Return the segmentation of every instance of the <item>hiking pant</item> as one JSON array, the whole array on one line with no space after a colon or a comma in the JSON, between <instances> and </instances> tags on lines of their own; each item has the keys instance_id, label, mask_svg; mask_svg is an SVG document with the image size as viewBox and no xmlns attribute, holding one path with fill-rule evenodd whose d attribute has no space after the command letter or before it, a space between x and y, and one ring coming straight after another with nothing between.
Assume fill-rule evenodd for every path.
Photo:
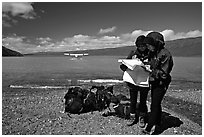
<instances>
[{"instance_id":1,"label":"hiking pant","mask_svg":"<svg viewBox=\"0 0 204 137\"><path fill-rule=\"evenodd\" d=\"M159 85L155 84L157 85L152 85L151 88L151 109L150 107L151 111L148 119L148 125L147 123L146 131L150 132L153 126L156 125L160 125L161 121L161 116L162 112L161 103L166 92L166 89L164 85Z\"/></svg>"},{"instance_id":2,"label":"hiking pant","mask_svg":"<svg viewBox=\"0 0 204 137\"><path fill-rule=\"evenodd\" d=\"M127 83L128 87L129 87L130 95L130 113L135 114L136 114L137 111L144 113L147 113L147 104L146 106L147 97L149 89L149 87L141 87L133 85L134 84ZM139 108L138 110L136 109L137 101L138 91L140 91L140 97Z\"/></svg>"}]
</instances>

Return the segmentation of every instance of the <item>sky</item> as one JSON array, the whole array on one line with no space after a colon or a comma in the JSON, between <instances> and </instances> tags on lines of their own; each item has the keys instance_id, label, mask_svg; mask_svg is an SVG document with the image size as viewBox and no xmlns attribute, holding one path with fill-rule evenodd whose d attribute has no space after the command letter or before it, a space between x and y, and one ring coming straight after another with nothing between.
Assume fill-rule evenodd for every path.
<instances>
[{"instance_id":1,"label":"sky","mask_svg":"<svg viewBox=\"0 0 204 137\"><path fill-rule=\"evenodd\" d=\"M152 31L157 31L163 34L166 41L178 39L202 36L202 2L74 2L53 2L48 2L2 2L2 45L6 47L23 53L46 52L64 52L72 50L100 49L103 48L111 48L134 45L135 39L140 35L146 35Z\"/></svg>"}]
</instances>

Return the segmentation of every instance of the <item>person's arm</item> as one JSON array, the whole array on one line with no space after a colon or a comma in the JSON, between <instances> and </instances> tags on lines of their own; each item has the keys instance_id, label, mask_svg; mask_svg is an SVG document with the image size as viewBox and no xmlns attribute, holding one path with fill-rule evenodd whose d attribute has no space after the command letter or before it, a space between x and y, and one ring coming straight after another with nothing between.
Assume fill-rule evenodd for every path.
<instances>
[{"instance_id":1,"label":"person's arm","mask_svg":"<svg viewBox=\"0 0 204 137\"><path fill-rule=\"evenodd\" d=\"M167 78L169 75L172 69L173 65L173 61L172 56L168 53L164 53L160 55L154 63L153 72L152 70L152 75L154 78L163 80L167 79Z\"/></svg>"},{"instance_id":2,"label":"person's arm","mask_svg":"<svg viewBox=\"0 0 204 137\"><path fill-rule=\"evenodd\" d=\"M121 63L120 68L122 71L126 71L128 67L126 65L122 64ZM132 55L134 54L134 51L131 51L127 57L126 59L132 59Z\"/></svg>"}]
</instances>

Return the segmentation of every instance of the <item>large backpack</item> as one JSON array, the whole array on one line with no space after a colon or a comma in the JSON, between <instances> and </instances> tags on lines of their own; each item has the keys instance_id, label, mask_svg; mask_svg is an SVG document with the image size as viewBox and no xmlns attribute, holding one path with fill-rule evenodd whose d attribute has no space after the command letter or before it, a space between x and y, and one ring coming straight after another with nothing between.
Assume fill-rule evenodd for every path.
<instances>
[{"instance_id":1,"label":"large backpack","mask_svg":"<svg viewBox=\"0 0 204 137\"><path fill-rule=\"evenodd\" d=\"M82 88L83 87L70 87L64 97L65 101L65 112L67 112L73 114L77 114L84 113L92 111L97 111L95 110L101 111L109 107L111 100L113 91L113 87L111 86L106 88L103 86L92 86L90 90Z\"/></svg>"},{"instance_id":2,"label":"large backpack","mask_svg":"<svg viewBox=\"0 0 204 137\"><path fill-rule=\"evenodd\" d=\"M80 87L70 87L64 97L65 101L65 112L71 113L74 114L80 114L82 112L83 108L83 101L85 94L87 94L88 91Z\"/></svg>"}]
</instances>

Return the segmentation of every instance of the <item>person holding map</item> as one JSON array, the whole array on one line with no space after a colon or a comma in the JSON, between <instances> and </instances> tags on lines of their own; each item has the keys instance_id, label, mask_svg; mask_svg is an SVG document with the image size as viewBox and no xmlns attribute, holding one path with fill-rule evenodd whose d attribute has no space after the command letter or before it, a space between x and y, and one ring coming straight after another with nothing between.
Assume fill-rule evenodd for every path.
<instances>
[{"instance_id":1,"label":"person holding map","mask_svg":"<svg viewBox=\"0 0 204 137\"><path fill-rule=\"evenodd\" d=\"M130 126L131 126L139 122L139 126L143 128L145 125L145 119L147 112L147 107L146 102L149 89L149 87L143 87L136 85L133 84L129 82L126 82L129 89L130 95L130 120L129 120L127 125ZM127 59L138 59L144 63L144 64L148 62L148 55L149 51L146 46L143 42L145 38L145 36L143 35L138 36L135 43L136 49L132 51L131 51L127 57ZM136 109L137 101L138 91L140 91L140 98L139 107L137 111ZM120 68L121 70L125 72L128 68L126 65L122 64L121 63Z\"/></svg>"},{"instance_id":2,"label":"person holding map","mask_svg":"<svg viewBox=\"0 0 204 137\"><path fill-rule=\"evenodd\" d=\"M165 44L163 35L157 32L151 32L145 37L144 42L149 50L150 51L149 58L150 69L151 69L149 80L151 93L151 104L150 113L146 127L142 130L142 134L157 134L158 133L161 122L161 116L162 112L161 103L166 92L171 81L171 77L170 72L172 71L173 65L173 59L171 54L164 46ZM151 133L151 129L152 130L155 125L154 131L155 132ZM154 43L151 42L154 40Z\"/></svg>"}]
</instances>

